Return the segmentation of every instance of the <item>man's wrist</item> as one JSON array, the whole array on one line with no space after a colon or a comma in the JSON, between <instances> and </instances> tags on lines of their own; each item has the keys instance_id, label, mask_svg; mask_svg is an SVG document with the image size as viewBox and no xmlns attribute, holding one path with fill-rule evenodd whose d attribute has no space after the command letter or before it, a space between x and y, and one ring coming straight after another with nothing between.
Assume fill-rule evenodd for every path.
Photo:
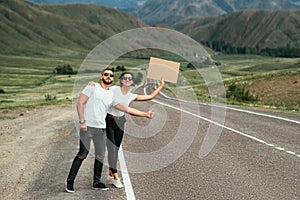
<instances>
[{"instance_id":1,"label":"man's wrist","mask_svg":"<svg viewBox=\"0 0 300 200\"><path fill-rule=\"evenodd\" d=\"M81 124L84 124L85 122L84 118L83 120L79 120L80 125Z\"/></svg>"}]
</instances>

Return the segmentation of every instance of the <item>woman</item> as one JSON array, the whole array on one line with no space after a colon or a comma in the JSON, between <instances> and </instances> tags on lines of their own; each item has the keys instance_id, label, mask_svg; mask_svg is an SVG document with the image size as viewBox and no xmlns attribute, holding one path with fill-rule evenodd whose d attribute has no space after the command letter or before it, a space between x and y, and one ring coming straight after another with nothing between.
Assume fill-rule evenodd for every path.
<instances>
[{"instance_id":1,"label":"woman","mask_svg":"<svg viewBox=\"0 0 300 200\"><path fill-rule=\"evenodd\" d=\"M108 137L107 144L108 153L109 171L109 175L112 180L114 186L118 188L122 188L123 186L122 182L121 182L117 172L117 167L118 153L120 145L121 145L124 133L124 126L126 121L125 117L124 112L118 110L113 107L111 107L108 111L106 118L106 123L107 139ZM159 87L154 90L150 95L141 95L133 94L130 90L131 86L134 82L134 77L133 73L129 72L124 72L119 76L120 86L113 86L109 88L114 94L114 98L119 99L123 105L127 106L133 101L145 101L153 99L161 90L164 84L163 80L160 81Z\"/></svg>"}]
</instances>

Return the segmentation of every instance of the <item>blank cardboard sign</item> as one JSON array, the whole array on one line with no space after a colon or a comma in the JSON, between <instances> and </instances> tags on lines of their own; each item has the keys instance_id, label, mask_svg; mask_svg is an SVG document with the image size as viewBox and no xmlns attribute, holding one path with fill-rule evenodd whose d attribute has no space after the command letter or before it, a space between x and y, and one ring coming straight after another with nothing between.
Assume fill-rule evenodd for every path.
<instances>
[{"instance_id":1,"label":"blank cardboard sign","mask_svg":"<svg viewBox=\"0 0 300 200\"><path fill-rule=\"evenodd\" d=\"M149 66L148 70L147 77L148 78L159 80L164 79L164 81L172 82L173 83L177 83L178 76L179 72L180 63L162 59L151 57L150 56Z\"/></svg>"}]
</instances>

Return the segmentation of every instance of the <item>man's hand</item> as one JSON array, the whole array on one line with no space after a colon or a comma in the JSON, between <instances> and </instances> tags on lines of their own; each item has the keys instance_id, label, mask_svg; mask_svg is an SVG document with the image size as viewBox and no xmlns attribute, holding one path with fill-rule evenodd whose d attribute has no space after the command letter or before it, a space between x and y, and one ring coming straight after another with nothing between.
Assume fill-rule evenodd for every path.
<instances>
[{"instance_id":1,"label":"man's hand","mask_svg":"<svg viewBox=\"0 0 300 200\"><path fill-rule=\"evenodd\" d=\"M152 109L150 110L149 110L147 114L147 118L152 119L154 115L154 111Z\"/></svg>"},{"instance_id":2,"label":"man's hand","mask_svg":"<svg viewBox=\"0 0 300 200\"><path fill-rule=\"evenodd\" d=\"M80 129L84 131L87 131L87 127L86 123L82 123L84 124L80 124Z\"/></svg>"}]
</instances>

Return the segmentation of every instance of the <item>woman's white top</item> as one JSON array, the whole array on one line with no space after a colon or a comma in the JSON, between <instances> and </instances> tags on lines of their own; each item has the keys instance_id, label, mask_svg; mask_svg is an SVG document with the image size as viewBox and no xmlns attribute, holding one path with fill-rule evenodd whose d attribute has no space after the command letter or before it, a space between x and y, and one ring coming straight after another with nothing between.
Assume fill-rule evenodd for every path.
<instances>
[{"instance_id":1,"label":"woman's white top","mask_svg":"<svg viewBox=\"0 0 300 200\"><path fill-rule=\"evenodd\" d=\"M137 95L132 93L133 92L128 91L128 93L124 95L121 90L121 87L119 86L112 86L108 89L113 92L113 97L114 101L118 101L119 102L123 105L125 106L129 106L129 104L137 98ZM108 111L108 113L114 116L120 117L124 115L124 112L119 110L112 106L111 106Z\"/></svg>"}]
</instances>

